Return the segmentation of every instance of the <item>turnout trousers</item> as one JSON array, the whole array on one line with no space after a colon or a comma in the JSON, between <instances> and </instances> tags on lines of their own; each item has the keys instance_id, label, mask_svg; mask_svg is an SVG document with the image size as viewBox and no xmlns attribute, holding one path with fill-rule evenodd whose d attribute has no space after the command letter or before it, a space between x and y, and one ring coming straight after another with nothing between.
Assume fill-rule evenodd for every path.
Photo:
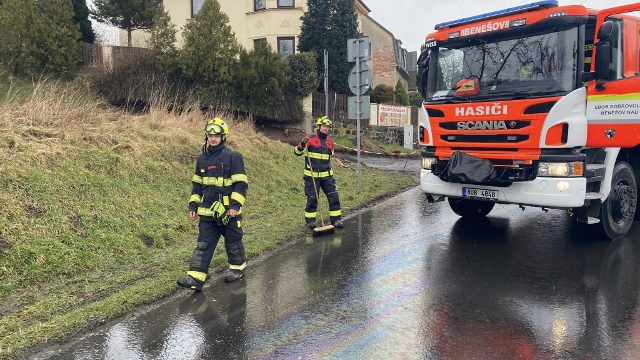
<instances>
[{"instance_id":1,"label":"turnout trousers","mask_svg":"<svg viewBox=\"0 0 640 360\"><path fill-rule=\"evenodd\" d=\"M211 218L205 217L201 217L199 223L199 234L197 240L197 246L192 255L189 272L199 272L206 275L216 247L222 235L229 264L231 269L244 270L246 259L244 246L242 241L243 231L241 225L242 215L230 219L227 225L221 225Z\"/></svg>"},{"instance_id":2,"label":"turnout trousers","mask_svg":"<svg viewBox=\"0 0 640 360\"><path fill-rule=\"evenodd\" d=\"M316 187L319 193L322 190L326 196L329 204L329 217L332 224L341 219L340 201L339 198L337 185L333 177L328 177L324 178L315 178ZM305 195L307 196L307 200L305 210L305 220L307 223L311 223L315 222L317 212L318 200L318 195L315 190L313 183L314 180L310 177L304 176L305 190Z\"/></svg>"}]
</instances>

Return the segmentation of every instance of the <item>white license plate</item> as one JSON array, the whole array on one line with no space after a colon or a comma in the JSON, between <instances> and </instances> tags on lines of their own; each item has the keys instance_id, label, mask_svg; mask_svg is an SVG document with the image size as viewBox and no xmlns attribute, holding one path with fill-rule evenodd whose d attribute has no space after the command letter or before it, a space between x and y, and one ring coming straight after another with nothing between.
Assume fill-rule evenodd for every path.
<instances>
[{"instance_id":1,"label":"white license plate","mask_svg":"<svg viewBox=\"0 0 640 360\"><path fill-rule=\"evenodd\" d=\"M471 188L463 187L462 190L462 196L466 198L477 198L496 201L498 200L498 190L491 190Z\"/></svg>"}]
</instances>

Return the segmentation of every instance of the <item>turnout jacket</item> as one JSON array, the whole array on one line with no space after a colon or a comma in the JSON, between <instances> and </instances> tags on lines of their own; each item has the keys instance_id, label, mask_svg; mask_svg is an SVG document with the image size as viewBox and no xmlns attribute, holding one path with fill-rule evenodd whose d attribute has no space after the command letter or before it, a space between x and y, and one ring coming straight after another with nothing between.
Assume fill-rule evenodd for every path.
<instances>
[{"instance_id":1,"label":"turnout jacket","mask_svg":"<svg viewBox=\"0 0 640 360\"><path fill-rule=\"evenodd\" d=\"M304 177L311 177L311 169L308 164L310 160L313 171L313 178L325 178L333 176L333 172L330 161L334 153L335 146L332 140L324 134L313 134L305 136L305 138L309 139L306 145L307 151L301 148L301 144L298 144L294 149L294 154L300 156L308 152L308 155L305 155L305 164Z\"/></svg>"},{"instance_id":2,"label":"turnout jacket","mask_svg":"<svg viewBox=\"0 0 640 360\"><path fill-rule=\"evenodd\" d=\"M206 152L199 155L196 161L195 173L192 179L192 191L189 203L189 211L196 211L199 216L213 216L212 205L214 201L220 201L228 209L236 209L240 215L244 204L248 188L248 182L242 155L234 150L228 147L222 142L219 146L207 148Z\"/></svg>"}]
</instances>

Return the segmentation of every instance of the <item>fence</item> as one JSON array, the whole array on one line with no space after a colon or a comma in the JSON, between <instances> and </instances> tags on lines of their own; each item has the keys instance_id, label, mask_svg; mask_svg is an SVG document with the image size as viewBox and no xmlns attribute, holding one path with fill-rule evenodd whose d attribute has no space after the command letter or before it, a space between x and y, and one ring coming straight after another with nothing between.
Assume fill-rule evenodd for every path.
<instances>
[{"instance_id":1,"label":"fence","mask_svg":"<svg viewBox=\"0 0 640 360\"><path fill-rule=\"evenodd\" d=\"M329 117L335 120L348 121L348 95L335 93L330 91L328 96L329 100ZM312 96L312 117L315 118L325 115L326 109L325 107L326 101L324 93L314 92Z\"/></svg>"},{"instance_id":2,"label":"fence","mask_svg":"<svg viewBox=\"0 0 640 360\"><path fill-rule=\"evenodd\" d=\"M103 63L102 46L97 44L82 43L82 60L79 66L101 66Z\"/></svg>"},{"instance_id":3,"label":"fence","mask_svg":"<svg viewBox=\"0 0 640 360\"><path fill-rule=\"evenodd\" d=\"M87 67L107 65L111 67L115 64L119 64L124 63L133 59L138 59L149 53L150 49L135 47L107 46L96 44L83 43L82 48L82 62L78 65Z\"/></svg>"}]
</instances>

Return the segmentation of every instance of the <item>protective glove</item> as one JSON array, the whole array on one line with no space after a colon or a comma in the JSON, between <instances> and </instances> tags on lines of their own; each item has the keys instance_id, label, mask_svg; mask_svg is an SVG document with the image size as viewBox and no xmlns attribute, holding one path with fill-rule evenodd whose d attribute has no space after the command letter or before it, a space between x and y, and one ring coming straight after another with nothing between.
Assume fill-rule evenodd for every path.
<instances>
[{"instance_id":1,"label":"protective glove","mask_svg":"<svg viewBox=\"0 0 640 360\"><path fill-rule=\"evenodd\" d=\"M213 213L213 217L215 221L222 225L226 225L229 221L229 216L227 211L222 203L218 201L214 201L210 209Z\"/></svg>"},{"instance_id":2,"label":"protective glove","mask_svg":"<svg viewBox=\"0 0 640 360\"><path fill-rule=\"evenodd\" d=\"M305 148L307 143L309 139L306 137L304 137L301 141L299 145L300 150L304 149Z\"/></svg>"}]
</instances>

